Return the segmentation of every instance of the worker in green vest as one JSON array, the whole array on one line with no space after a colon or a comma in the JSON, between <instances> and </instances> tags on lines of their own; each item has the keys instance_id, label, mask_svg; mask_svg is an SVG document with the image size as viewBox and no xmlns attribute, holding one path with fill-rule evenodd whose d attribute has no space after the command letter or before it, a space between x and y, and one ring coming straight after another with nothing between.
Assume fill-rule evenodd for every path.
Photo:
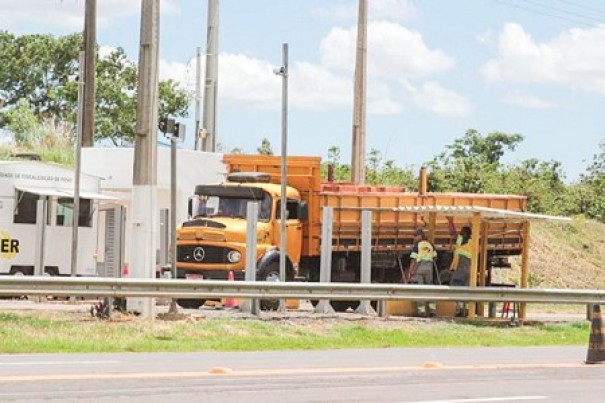
<instances>
[{"instance_id":1,"label":"worker in green vest","mask_svg":"<svg viewBox=\"0 0 605 403\"><path fill-rule=\"evenodd\" d=\"M437 253L432 243L427 240L424 231L419 229L414 232L414 242L410 258L410 265L408 269L408 281L415 284L433 285L433 280L434 262L437 257ZM434 303L430 302L416 302L417 315L425 317L434 316Z\"/></svg>"},{"instance_id":2,"label":"worker in green vest","mask_svg":"<svg viewBox=\"0 0 605 403\"><path fill-rule=\"evenodd\" d=\"M450 286L469 286L471 262L473 252L471 243L472 229L468 226L463 226L457 234L456 245L453 254L453 258L450 267L450 271L453 272L451 277ZM456 316L466 316L466 302L458 302L457 311ZM450 219L450 231L456 235L456 232L453 220Z\"/></svg>"}]
</instances>

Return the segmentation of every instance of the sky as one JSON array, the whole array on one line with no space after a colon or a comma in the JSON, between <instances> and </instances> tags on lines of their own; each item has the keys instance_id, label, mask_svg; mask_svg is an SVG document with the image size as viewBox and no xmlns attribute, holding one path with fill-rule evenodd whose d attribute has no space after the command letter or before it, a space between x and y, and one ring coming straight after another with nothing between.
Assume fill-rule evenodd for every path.
<instances>
[{"instance_id":1,"label":"sky","mask_svg":"<svg viewBox=\"0 0 605 403\"><path fill-rule=\"evenodd\" d=\"M576 180L590 162L605 137L605 113L601 112L605 94L605 2L590 0L369 0L368 25L367 150L377 149L385 160L394 160L399 166L417 169L470 129L486 134L497 131L523 134L524 140L515 151L506 155L505 163L516 163L527 158L561 161L568 181ZM340 146L342 163L351 163L353 83L358 0L219 0L219 57L217 139L226 152L237 146L253 154L266 136L276 154L281 153L281 131L282 79L272 71L282 65L282 44L289 44L288 111L288 154L327 156L330 146ZM160 42L160 78L172 78L194 93L196 47L206 48L207 0L162 0L161 5ZM46 33L61 35L83 30L84 0L0 0L0 28L17 34ZM102 53L122 46L131 60L137 60L140 24L140 0L98 0L98 42ZM190 137L183 146L192 147L193 107L190 118L184 120Z\"/></svg>"}]
</instances>

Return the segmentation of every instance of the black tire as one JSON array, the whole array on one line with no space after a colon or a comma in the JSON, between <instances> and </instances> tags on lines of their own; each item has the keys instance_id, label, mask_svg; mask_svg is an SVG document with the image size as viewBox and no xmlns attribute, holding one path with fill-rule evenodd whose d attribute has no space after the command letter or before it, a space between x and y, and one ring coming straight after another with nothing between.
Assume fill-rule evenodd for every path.
<instances>
[{"instance_id":1,"label":"black tire","mask_svg":"<svg viewBox=\"0 0 605 403\"><path fill-rule=\"evenodd\" d=\"M330 302L332 306L336 312L346 312L349 307L354 311L359 307L360 303L360 301L340 301L332 300ZM378 305L378 301L370 301L370 304L374 310L376 310Z\"/></svg>"},{"instance_id":2,"label":"black tire","mask_svg":"<svg viewBox=\"0 0 605 403\"><path fill-rule=\"evenodd\" d=\"M352 301L332 300L334 301L330 301L332 306L336 312L346 312L350 306L353 311L359 306L360 302L361 301Z\"/></svg>"},{"instance_id":3,"label":"black tire","mask_svg":"<svg viewBox=\"0 0 605 403\"><path fill-rule=\"evenodd\" d=\"M273 261L266 266L260 274L260 278L257 280L264 281L279 281L279 261ZM277 311L279 308L279 299L272 299L270 300L264 299L260 301L260 310L272 310Z\"/></svg>"},{"instance_id":4,"label":"black tire","mask_svg":"<svg viewBox=\"0 0 605 403\"><path fill-rule=\"evenodd\" d=\"M205 300L203 299L192 299L188 298L186 299L177 299L177 304L181 307L187 309L199 309L203 304L204 306Z\"/></svg>"}]
</instances>

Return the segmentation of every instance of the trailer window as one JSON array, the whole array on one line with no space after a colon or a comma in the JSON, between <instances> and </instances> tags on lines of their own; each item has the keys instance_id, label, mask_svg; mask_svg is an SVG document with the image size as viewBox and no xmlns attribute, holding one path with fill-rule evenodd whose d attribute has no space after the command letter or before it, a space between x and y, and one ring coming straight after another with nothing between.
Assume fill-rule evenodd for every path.
<instances>
[{"instance_id":1,"label":"trailer window","mask_svg":"<svg viewBox=\"0 0 605 403\"><path fill-rule=\"evenodd\" d=\"M27 224L36 224L37 207L37 203L39 196L35 194L21 191L18 190L16 196L16 207L14 213L14 223Z\"/></svg>"},{"instance_id":2,"label":"trailer window","mask_svg":"<svg viewBox=\"0 0 605 403\"><path fill-rule=\"evenodd\" d=\"M59 198L57 201L57 206L56 225L58 226L73 227L73 222L74 204L72 198ZM92 204L90 199L80 199L79 214L78 227L92 227Z\"/></svg>"}]
</instances>

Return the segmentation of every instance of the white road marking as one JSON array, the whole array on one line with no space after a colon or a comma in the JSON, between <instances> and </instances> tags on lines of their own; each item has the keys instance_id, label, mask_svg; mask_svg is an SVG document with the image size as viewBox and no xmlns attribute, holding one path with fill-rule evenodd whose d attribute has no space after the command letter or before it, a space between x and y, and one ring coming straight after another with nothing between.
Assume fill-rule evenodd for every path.
<instances>
[{"instance_id":1,"label":"white road marking","mask_svg":"<svg viewBox=\"0 0 605 403\"><path fill-rule=\"evenodd\" d=\"M121 362L119 361L110 361L104 360L106 361L34 361L12 362L4 362L0 361L0 366L26 366L37 365L41 366L46 365L78 365L101 364L116 364Z\"/></svg>"},{"instance_id":2,"label":"white road marking","mask_svg":"<svg viewBox=\"0 0 605 403\"><path fill-rule=\"evenodd\" d=\"M410 403L468 403L491 402L501 402L529 400L542 400L548 398L545 396L511 396L509 397L502 397L484 398L462 399L440 400L427 401L409 402Z\"/></svg>"}]
</instances>

